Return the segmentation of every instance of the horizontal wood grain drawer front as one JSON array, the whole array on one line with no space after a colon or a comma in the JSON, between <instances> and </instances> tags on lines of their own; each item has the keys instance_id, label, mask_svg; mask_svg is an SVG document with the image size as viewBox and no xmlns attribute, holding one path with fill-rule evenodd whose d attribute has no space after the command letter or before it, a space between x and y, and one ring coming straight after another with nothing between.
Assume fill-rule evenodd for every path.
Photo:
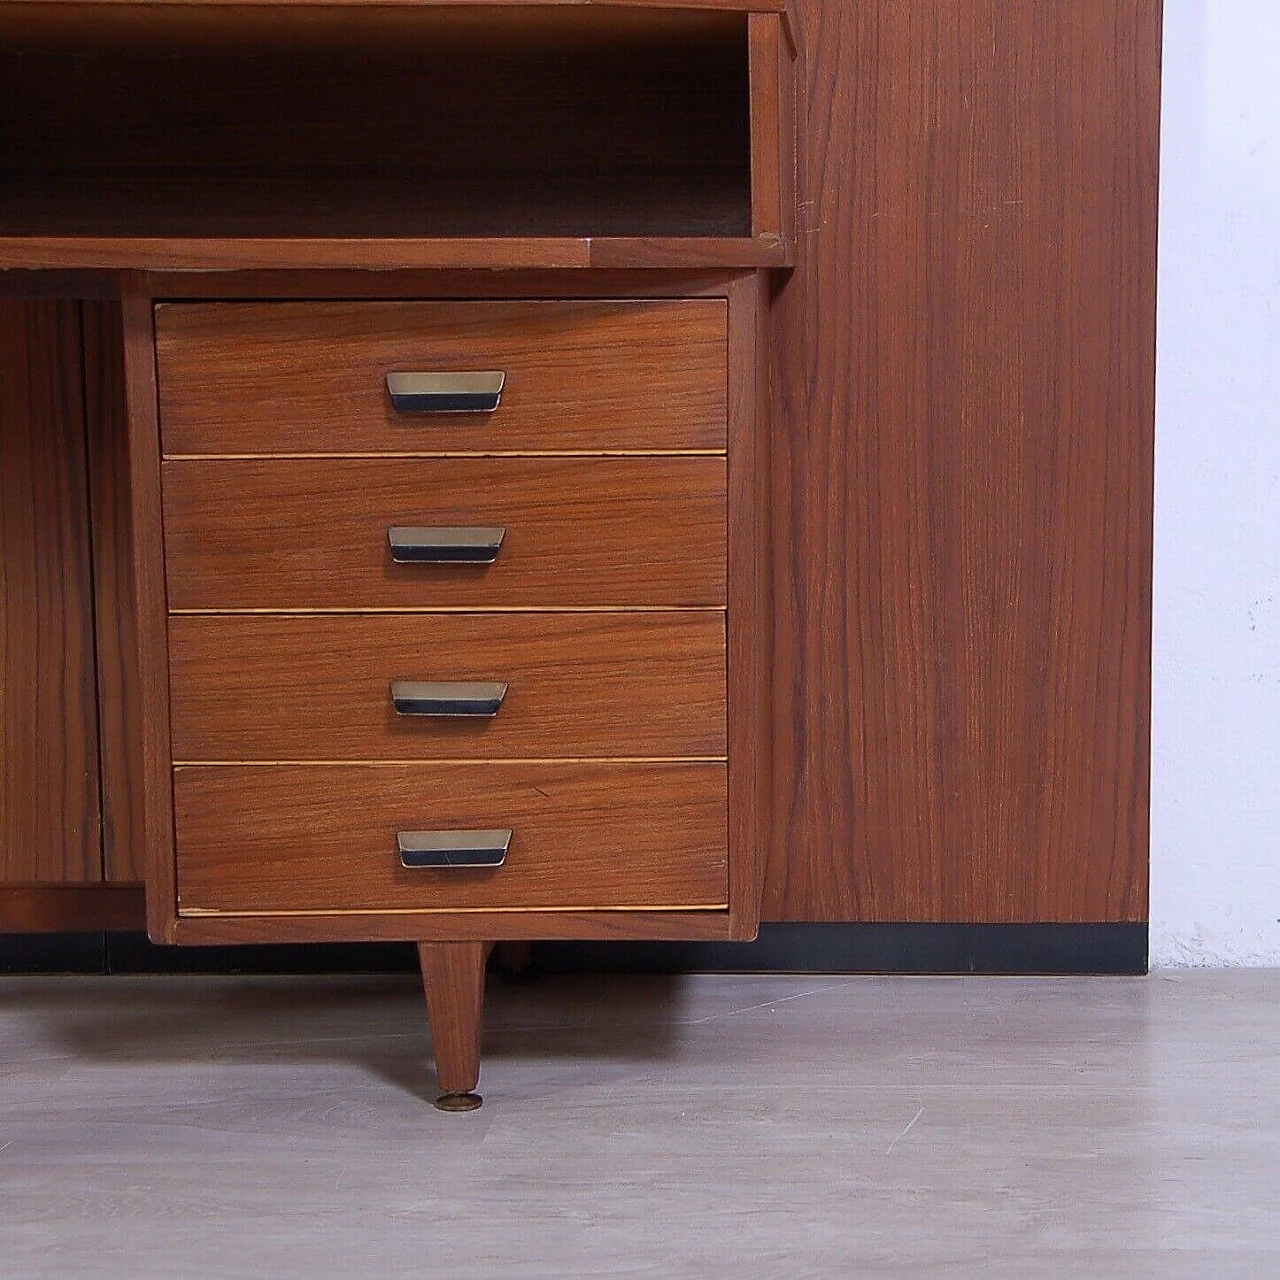
<instances>
[{"instance_id":1,"label":"horizontal wood grain drawer front","mask_svg":"<svg viewBox=\"0 0 1280 1280\"><path fill-rule=\"evenodd\" d=\"M193 766L174 769L179 914L363 911L720 908L727 903L726 769L722 764L399 764L358 766ZM503 865L476 869L405 868L397 842L402 832L485 832L501 828L511 831Z\"/></svg>"},{"instance_id":2,"label":"horizontal wood grain drawer front","mask_svg":"<svg viewBox=\"0 0 1280 1280\"><path fill-rule=\"evenodd\" d=\"M175 616L169 621L173 758L184 761L425 759L429 758L722 757L726 754L726 671L724 615L715 611L670 613L444 614L325 616ZM496 713L481 702L470 715L447 703L448 714L432 714L433 706L396 711L390 684L400 681L486 682L503 689Z\"/></svg>"},{"instance_id":3,"label":"horizontal wood grain drawer front","mask_svg":"<svg viewBox=\"0 0 1280 1280\"><path fill-rule=\"evenodd\" d=\"M726 475L723 457L680 457L656 459L422 459L171 461L163 464L164 531L170 609L395 609L471 607L723 607L726 596ZM396 563L387 536L394 527L502 529L502 543L493 563Z\"/></svg>"},{"instance_id":4,"label":"horizontal wood grain drawer front","mask_svg":"<svg viewBox=\"0 0 1280 1280\"><path fill-rule=\"evenodd\" d=\"M317 453L501 451L721 450L725 447L727 312L723 299L628 301L213 303L160 305L155 316L163 448L167 454ZM398 412L387 390L388 373L492 372L505 374L499 407L491 413Z\"/></svg>"}]
</instances>

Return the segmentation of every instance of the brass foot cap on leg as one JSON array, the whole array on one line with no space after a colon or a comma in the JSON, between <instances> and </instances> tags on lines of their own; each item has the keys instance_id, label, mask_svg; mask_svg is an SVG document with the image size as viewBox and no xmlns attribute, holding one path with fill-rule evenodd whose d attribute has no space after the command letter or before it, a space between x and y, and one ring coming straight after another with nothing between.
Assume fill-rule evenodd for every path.
<instances>
[{"instance_id":1,"label":"brass foot cap on leg","mask_svg":"<svg viewBox=\"0 0 1280 1280\"><path fill-rule=\"evenodd\" d=\"M442 1093L435 1101L434 1105L438 1109L445 1112L469 1112L478 1109L482 1104L483 1100L481 1096L472 1092Z\"/></svg>"}]
</instances>

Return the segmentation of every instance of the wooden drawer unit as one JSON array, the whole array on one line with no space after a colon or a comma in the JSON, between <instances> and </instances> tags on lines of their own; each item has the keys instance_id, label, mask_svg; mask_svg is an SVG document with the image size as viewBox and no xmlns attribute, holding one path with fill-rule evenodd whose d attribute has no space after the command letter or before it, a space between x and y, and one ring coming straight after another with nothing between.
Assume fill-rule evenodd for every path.
<instances>
[{"instance_id":1,"label":"wooden drawer unit","mask_svg":"<svg viewBox=\"0 0 1280 1280\"><path fill-rule=\"evenodd\" d=\"M727 909L726 785L724 764L591 764L426 764L341 767L179 767L175 774L179 914L504 911ZM510 841L502 865L480 869L404 867L397 844L401 832L510 830Z\"/></svg>"},{"instance_id":2,"label":"wooden drawer unit","mask_svg":"<svg viewBox=\"0 0 1280 1280\"><path fill-rule=\"evenodd\" d=\"M149 872L150 931L168 941L404 938L420 944L426 970L462 955L473 984L488 939L544 937L750 938L758 921L760 792L769 757L763 725L766 600L760 588L768 544L757 499L760 279L731 276L705 296L644 299L161 303L145 310L146 356L131 350L136 522L152 522L160 555L137 566L152 623L139 634L165 672L146 695L150 831L161 848ZM480 383L430 380L449 373L503 375L503 390L492 412L467 411L467 397L494 394ZM395 408L388 373L424 375L409 389L429 407Z\"/></svg>"},{"instance_id":3,"label":"wooden drawer unit","mask_svg":"<svg viewBox=\"0 0 1280 1280\"><path fill-rule=\"evenodd\" d=\"M210 610L633 607L723 607L726 599L726 465L721 457L603 458L521 458L480 458L167 461L162 469L169 608ZM392 528L503 530L493 563L396 563L388 538Z\"/></svg>"},{"instance_id":4,"label":"wooden drawer unit","mask_svg":"<svg viewBox=\"0 0 1280 1280\"><path fill-rule=\"evenodd\" d=\"M325 454L481 451L723 451L726 439L726 306L722 299L663 299L643 301L245 303L161 306L155 316L163 447L167 454ZM411 372L438 373L486 370L504 375L499 405L494 412L398 412L387 389L387 374Z\"/></svg>"},{"instance_id":5,"label":"wooden drawer unit","mask_svg":"<svg viewBox=\"0 0 1280 1280\"><path fill-rule=\"evenodd\" d=\"M511 613L324 616L174 616L170 621L172 751L179 761L251 761L482 758L488 759L725 757L726 750L726 678L724 615L718 611L646 613ZM408 682L476 683L472 690L410 688Z\"/></svg>"}]
</instances>

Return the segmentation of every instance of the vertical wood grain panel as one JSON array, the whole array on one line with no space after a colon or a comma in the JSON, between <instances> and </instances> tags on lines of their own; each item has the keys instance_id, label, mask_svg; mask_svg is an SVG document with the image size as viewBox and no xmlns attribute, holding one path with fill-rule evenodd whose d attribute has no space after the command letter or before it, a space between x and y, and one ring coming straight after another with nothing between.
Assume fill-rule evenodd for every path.
<instances>
[{"instance_id":1,"label":"vertical wood grain panel","mask_svg":"<svg viewBox=\"0 0 1280 1280\"><path fill-rule=\"evenodd\" d=\"M769 835L770 734L769 729L770 605L768 593L769 555L769 411L763 348L767 300L767 279L762 272L737 278L729 287L728 386L729 390L727 671L728 677L728 813L730 896L733 938L754 938L758 930L765 846Z\"/></svg>"},{"instance_id":2,"label":"vertical wood grain panel","mask_svg":"<svg viewBox=\"0 0 1280 1280\"><path fill-rule=\"evenodd\" d=\"M783 202L784 179L782 143L781 33L779 20L772 14L753 13L748 16L750 99L752 235L783 234Z\"/></svg>"},{"instance_id":3,"label":"vertical wood grain panel","mask_svg":"<svg viewBox=\"0 0 1280 1280\"><path fill-rule=\"evenodd\" d=\"M878 1L798 0L801 61L799 265L775 312L775 831L763 910L766 920L1134 921L1146 918L1151 510L1160 0L1067 0L1011 5L999 0Z\"/></svg>"},{"instance_id":4,"label":"vertical wood grain panel","mask_svg":"<svg viewBox=\"0 0 1280 1280\"><path fill-rule=\"evenodd\" d=\"M0 300L0 882L93 882L101 878L91 565L85 459L85 428L79 314L75 303Z\"/></svg>"},{"instance_id":5,"label":"vertical wood grain panel","mask_svg":"<svg viewBox=\"0 0 1280 1280\"><path fill-rule=\"evenodd\" d=\"M160 454L153 302L140 279L129 275L122 280L121 309L125 405L128 428L128 475L133 631L132 667L139 727L137 797L147 894L147 929L153 942L171 941L177 906L169 720L167 617L160 481Z\"/></svg>"},{"instance_id":6,"label":"vertical wood grain panel","mask_svg":"<svg viewBox=\"0 0 1280 1280\"><path fill-rule=\"evenodd\" d=\"M115 302L82 304L84 346L89 484L92 523L104 869L107 880L132 882L144 879L141 803L141 722L135 652L128 444L120 306Z\"/></svg>"}]
</instances>

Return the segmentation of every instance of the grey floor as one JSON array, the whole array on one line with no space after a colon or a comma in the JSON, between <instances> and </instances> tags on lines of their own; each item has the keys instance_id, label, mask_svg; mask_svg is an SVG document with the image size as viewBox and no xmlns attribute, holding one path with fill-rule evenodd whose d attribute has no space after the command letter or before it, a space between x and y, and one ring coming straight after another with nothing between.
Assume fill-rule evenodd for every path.
<instances>
[{"instance_id":1,"label":"grey floor","mask_svg":"<svg viewBox=\"0 0 1280 1280\"><path fill-rule=\"evenodd\" d=\"M420 992L409 978L201 979L0 979L0 1276L5 1277L803 1277L1280 1277L1280 972L1080 980L727 977L545 980L490 988L482 1110L467 1116L434 1111Z\"/></svg>"}]
</instances>

